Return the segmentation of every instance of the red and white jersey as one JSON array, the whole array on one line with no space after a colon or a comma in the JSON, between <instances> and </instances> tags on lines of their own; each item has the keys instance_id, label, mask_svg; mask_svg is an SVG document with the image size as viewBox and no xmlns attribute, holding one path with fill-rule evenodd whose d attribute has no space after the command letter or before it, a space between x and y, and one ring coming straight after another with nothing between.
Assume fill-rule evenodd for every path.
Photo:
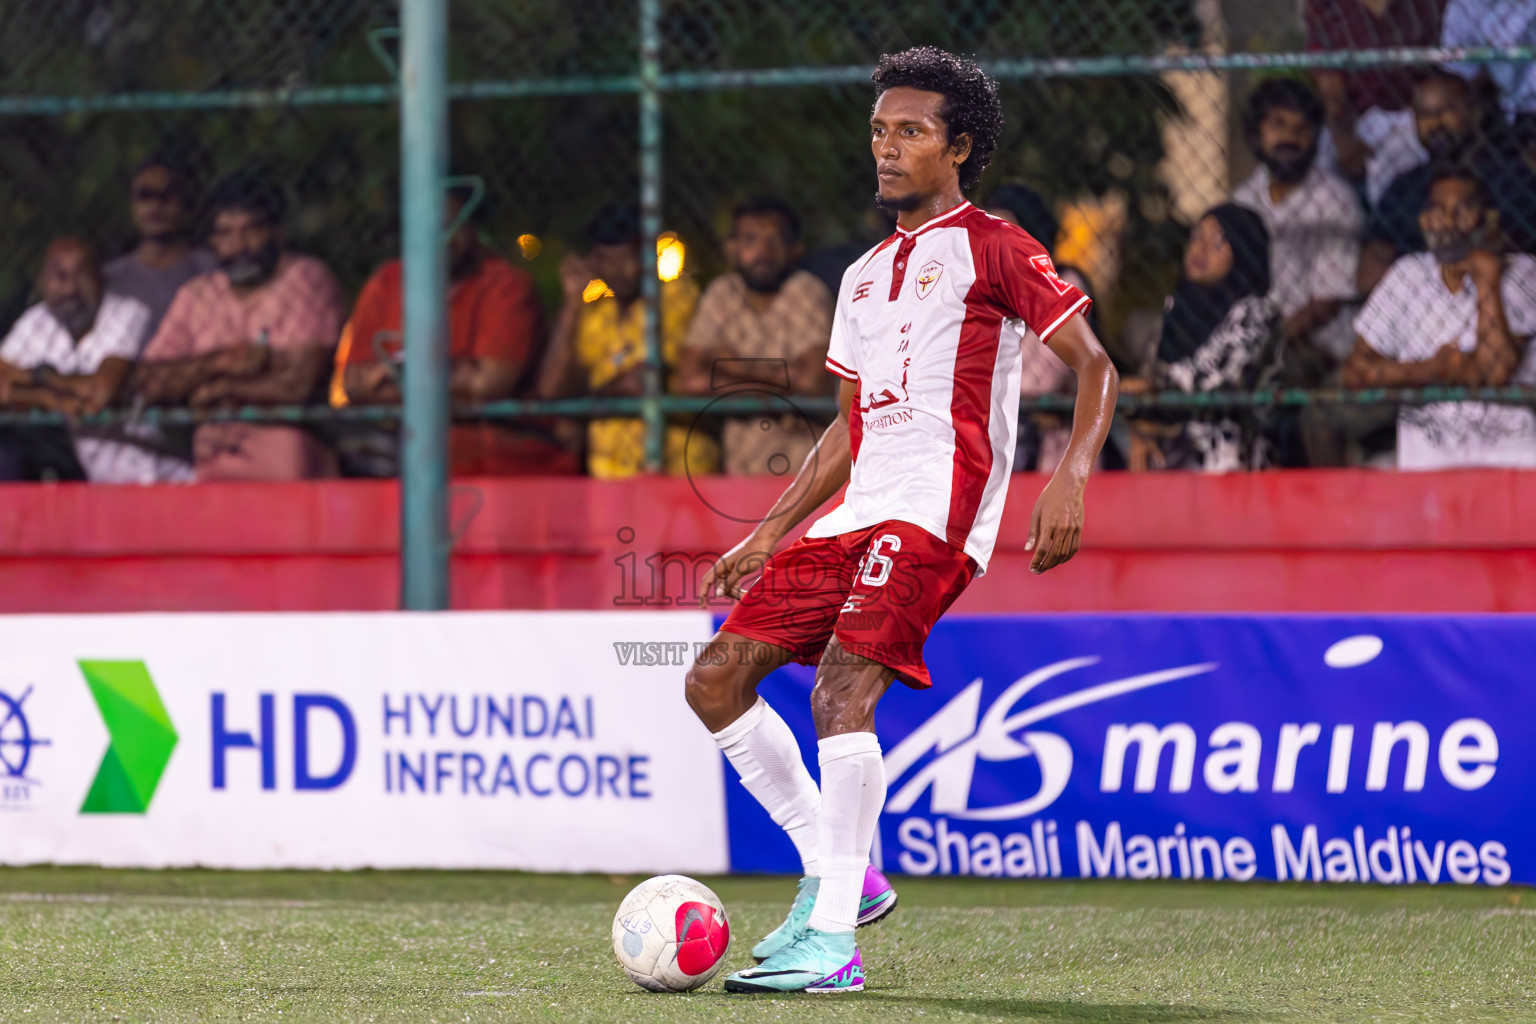
<instances>
[{"instance_id":1,"label":"red and white jersey","mask_svg":"<svg viewBox=\"0 0 1536 1024\"><path fill-rule=\"evenodd\" d=\"M1023 345L1043 343L1073 315L1089 308L1089 298L1059 278L1043 246L1021 229L964 203L913 231L900 229L844 272L825 365L836 374L858 384L858 400L849 422L854 466L843 502L812 525L806 536L827 538L890 520L909 522L965 551L984 573L995 542L1015 450Z\"/></svg>"}]
</instances>

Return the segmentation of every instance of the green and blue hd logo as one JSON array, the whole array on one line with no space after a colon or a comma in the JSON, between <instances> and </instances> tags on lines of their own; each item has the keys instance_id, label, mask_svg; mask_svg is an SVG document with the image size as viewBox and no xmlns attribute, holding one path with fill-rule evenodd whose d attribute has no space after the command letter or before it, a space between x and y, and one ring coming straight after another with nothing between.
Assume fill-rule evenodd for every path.
<instances>
[{"instance_id":1,"label":"green and blue hd logo","mask_svg":"<svg viewBox=\"0 0 1536 1024\"><path fill-rule=\"evenodd\" d=\"M78 662L109 734L109 745L82 807L80 813L145 813L177 742L178 737L146 667L141 661L83 661Z\"/></svg>"}]
</instances>

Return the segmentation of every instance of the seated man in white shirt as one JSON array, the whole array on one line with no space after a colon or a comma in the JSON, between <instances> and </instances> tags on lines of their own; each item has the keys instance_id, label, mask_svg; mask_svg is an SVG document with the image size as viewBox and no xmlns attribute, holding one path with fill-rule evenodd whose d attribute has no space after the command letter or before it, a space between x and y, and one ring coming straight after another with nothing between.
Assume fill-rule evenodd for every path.
<instances>
[{"instance_id":1,"label":"seated man in white shirt","mask_svg":"<svg viewBox=\"0 0 1536 1024\"><path fill-rule=\"evenodd\" d=\"M1323 115L1321 101L1305 83L1288 77L1263 80L1250 96L1245 126L1248 142L1261 166L1233 192L1232 201L1259 212L1271 237L1271 299L1281 311L1289 369L1304 360L1314 365L1313 379L1297 383L1316 383L1349 355L1352 339L1343 305L1354 297L1364 214L1354 190L1343 178L1323 170L1316 160Z\"/></svg>"},{"instance_id":2,"label":"seated man in white shirt","mask_svg":"<svg viewBox=\"0 0 1536 1024\"><path fill-rule=\"evenodd\" d=\"M1321 101L1308 85L1294 78L1270 78L1259 83L1250 96L1244 123L1247 140L1261 166L1231 194L1233 202L1257 211L1270 235L1271 288L1268 297L1281 313L1283 342L1281 365L1284 383L1301 387L1337 386L1339 369L1352 350L1351 310L1346 306L1355 296L1364 213L1353 187L1341 177L1324 170L1318 162L1318 139L1324 119ZM1281 434L1298 437L1308 466L1344 465L1351 444L1390 424L1370 417L1371 409L1311 407L1284 417ZM1282 461L1294 462L1301 453L1292 443L1281 442Z\"/></svg>"},{"instance_id":3,"label":"seated man in white shirt","mask_svg":"<svg viewBox=\"0 0 1536 1024\"><path fill-rule=\"evenodd\" d=\"M25 311L0 345L0 406L48 410L77 415L98 413L116 399L144 342L150 313L142 301L104 292L100 266L94 249L85 240L73 236L57 239L46 249L38 287L43 300ZM119 428L79 428L73 430L75 454L88 480L110 482L144 482L175 477L173 460L164 460L152 450L131 443ZM159 461L170 461L171 467L158 466Z\"/></svg>"},{"instance_id":4,"label":"seated man in white shirt","mask_svg":"<svg viewBox=\"0 0 1536 1024\"><path fill-rule=\"evenodd\" d=\"M1342 374L1347 387L1495 386L1536 384L1536 363L1527 342L1536 329L1536 259L1526 254L1499 255L1495 217L1484 184L1467 168L1452 165L1435 169L1420 224L1430 251L1402 256L1392 265L1355 321L1358 342ZM1401 409L1397 429L1397 466L1403 469L1434 469L1471 466L1536 467L1536 411L1526 407L1473 402L1445 402Z\"/></svg>"}]
</instances>

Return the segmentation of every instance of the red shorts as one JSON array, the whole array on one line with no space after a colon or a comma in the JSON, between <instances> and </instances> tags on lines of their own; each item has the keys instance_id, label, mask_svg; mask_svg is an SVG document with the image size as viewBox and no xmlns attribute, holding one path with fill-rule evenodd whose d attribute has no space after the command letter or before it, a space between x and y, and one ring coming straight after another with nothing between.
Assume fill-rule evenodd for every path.
<instances>
[{"instance_id":1,"label":"red shorts","mask_svg":"<svg viewBox=\"0 0 1536 1024\"><path fill-rule=\"evenodd\" d=\"M846 651L887 666L909 687L926 688L932 684L921 653L930 629L972 579L977 566L969 556L917 526L899 521L888 521L872 527L827 538L803 537L768 561L759 580L750 587L725 620L722 630L790 650L799 664L818 664L829 639L835 635Z\"/></svg>"}]
</instances>

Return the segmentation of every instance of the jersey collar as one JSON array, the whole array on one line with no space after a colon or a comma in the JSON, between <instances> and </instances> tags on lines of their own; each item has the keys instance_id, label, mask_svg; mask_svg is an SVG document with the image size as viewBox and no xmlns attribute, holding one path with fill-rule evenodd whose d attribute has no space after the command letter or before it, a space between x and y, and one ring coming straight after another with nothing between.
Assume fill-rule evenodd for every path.
<instances>
[{"instance_id":1,"label":"jersey collar","mask_svg":"<svg viewBox=\"0 0 1536 1024\"><path fill-rule=\"evenodd\" d=\"M945 213L931 219L916 229L908 231L897 224L894 229L901 237L913 237L952 220L967 211L974 208L970 201L963 200L960 204Z\"/></svg>"}]
</instances>

